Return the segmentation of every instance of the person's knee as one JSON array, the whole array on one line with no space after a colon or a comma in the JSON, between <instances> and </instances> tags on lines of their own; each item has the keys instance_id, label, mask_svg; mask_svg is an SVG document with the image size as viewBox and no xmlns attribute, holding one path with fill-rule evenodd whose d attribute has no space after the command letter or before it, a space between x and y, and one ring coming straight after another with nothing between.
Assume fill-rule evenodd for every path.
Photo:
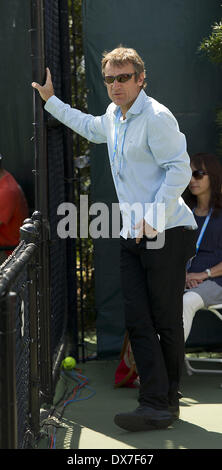
<instances>
[{"instance_id":1,"label":"person's knee","mask_svg":"<svg viewBox=\"0 0 222 470\"><path fill-rule=\"evenodd\" d=\"M186 341L190 333L192 325L193 320L196 312L200 309L204 307L204 303L202 298L198 293L191 291L189 293L189 291L184 294L183 299L183 313L184 333L184 337L185 341Z\"/></svg>"},{"instance_id":2,"label":"person's knee","mask_svg":"<svg viewBox=\"0 0 222 470\"><path fill-rule=\"evenodd\" d=\"M196 311L204 306L204 303L202 298L198 293L191 291L189 292L188 290L183 296L183 312L189 311L196 312Z\"/></svg>"}]
</instances>

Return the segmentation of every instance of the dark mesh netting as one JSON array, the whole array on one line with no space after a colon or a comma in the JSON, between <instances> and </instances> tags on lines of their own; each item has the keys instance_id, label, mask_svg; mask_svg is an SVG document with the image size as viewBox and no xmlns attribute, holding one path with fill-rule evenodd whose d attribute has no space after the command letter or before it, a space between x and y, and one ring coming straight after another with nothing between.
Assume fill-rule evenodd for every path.
<instances>
[{"instance_id":1,"label":"dark mesh netting","mask_svg":"<svg viewBox=\"0 0 222 470\"><path fill-rule=\"evenodd\" d=\"M19 246L0 268L0 430L0 448L25 448L34 446L34 439L39 437L40 421L40 408L43 403L51 403L62 356L66 352L68 320L75 315L74 307L75 301L75 263L74 240L60 239L57 233L57 224L59 220L57 213L58 206L65 202L72 202L73 184L72 153L72 142L63 126L45 112L43 117L43 107L39 97L33 94L35 163L35 210L20 230L21 242ZM33 80L42 80L45 65L50 68L56 96L65 100L65 94L71 94L70 86L67 81L69 62L68 0L43 0L39 2L26 2L25 5L31 15L31 25L30 32L32 54ZM47 137L47 150L45 145Z\"/></svg>"},{"instance_id":2,"label":"dark mesh netting","mask_svg":"<svg viewBox=\"0 0 222 470\"><path fill-rule=\"evenodd\" d=\"M30 352L29 347L30 343L29 324L29 299L27 293L27 268L25 268L12 288L17 294L16 305L16 389L17 403L18 447L20 448L25 447L25 436L29 426L29 392Z\"/></svg>"},{"instance_id":3,"label":"dark mesh netting","mask_svg":"<svg viewBox=\"0 0 222 470\"><path fill-rule=\"evenodd\" d=\"M30 432L30 360L30 346L31 342L30 333L30 308L28 291L28 287L30 280L28 273L28 266L26 263L21 269L15 280L10 286L10 291L16 295L15 302L15 358L15 368L16 372L15 376L16 388L16 411L17 433L17 442L18 448L24 448L29 440ZM17 263L19 263L24 252L24 245L20 243L20 246L14 251L15 255L12 255L6 262L4 274L6 278L11 276L12 271L16 268ZM1 380L9 380L9 371L2 363L1 372ZM13 334L13 330L7 330L3 332L3 336L9 334ZM4 397L0 393L1 400ZM9 310L7 316L11 315ZM2 413L6 412L3 408ZM6 383L1 385L5 387ZM7 367L11 367L10 363ZM5 341L7 341L5 336ZM2 436L1 441L2 444Z\"/></svg>"},{"instance_id":4,"label":"dark mesh netting","mask_svg":"<svg viewBox=\"0 0 222 470\"><path fill-rule=\"evenodd\" d=\"M62 126L57 123L47 114L46 118L48 122L48 167L49 189L49 211L50 233L51 244L50 247L50 272L51 294L51 316L52 328L51 347L52 353L54 353L64 330L66 322L67 299L66 258L66 241L58 238L57 231L57 209L60 203L65 202L66 198L65 194L64 177L64 139ZM46 64L50 69L56 96L61 98L61 69L60 34L59 11L59 1L55 1L45 0L45 46Z\"/></svg>"}]
</instances>

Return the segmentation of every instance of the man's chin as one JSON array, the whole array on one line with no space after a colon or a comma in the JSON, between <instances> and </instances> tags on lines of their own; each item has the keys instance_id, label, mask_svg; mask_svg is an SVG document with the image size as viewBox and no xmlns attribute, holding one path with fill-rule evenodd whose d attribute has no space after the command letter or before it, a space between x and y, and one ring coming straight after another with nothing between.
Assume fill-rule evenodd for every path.
<instances>
[{"instance_id":1,"label":"man's chin","mask_svg":"<svg viewBox=\"0 0 222 470\"><path fill-rule=\"evenodd\" d=\"M124 104L123 99L123 97L121 96L114 96L113 95L112 100L116 105L122 105Z\"/></svg>"}]
</instances>

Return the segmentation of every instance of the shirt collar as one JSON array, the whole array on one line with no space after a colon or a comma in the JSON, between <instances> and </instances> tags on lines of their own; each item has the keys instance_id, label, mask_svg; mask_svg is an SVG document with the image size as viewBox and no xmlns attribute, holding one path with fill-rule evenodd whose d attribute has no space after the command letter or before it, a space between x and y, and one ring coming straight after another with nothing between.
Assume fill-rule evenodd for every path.
<instances>
[{"instance_id":1,"label":"shirt collar","mask_svg":"<svg viewBox=\"0 0 222 470\"><path fill-rule=\"evenodd\" d=\"M143 108L145 99L147 95L146 94L143 89L139 92L139 93L136 99L130 109L127 111L126 116L132 115L135 114L140 114ZM116 106L114 112L114 113L116 116L119 109L119 106Z\"/></svg>"}]
</instances>

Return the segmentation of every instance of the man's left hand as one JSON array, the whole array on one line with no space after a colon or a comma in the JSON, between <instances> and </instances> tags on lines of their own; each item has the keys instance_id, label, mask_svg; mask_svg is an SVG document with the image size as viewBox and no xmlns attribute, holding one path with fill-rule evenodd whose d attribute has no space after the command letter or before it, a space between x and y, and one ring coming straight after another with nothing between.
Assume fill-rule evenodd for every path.
<instances>
[{"instance_id":1,"label":"man's left hand","mask_svg":"<svg viewBox=\"0 0 222 470\"><path fill-rule=\"evenodd\" d=\"M136 243L139 244L144 235L146 235L147 238L153 238L157 236L158 232L145 221L145 219L143 219L137 223L134 227L134 229L138 229L139 230L138 234L136 238Z\"/></svg>"}]
</instances>

